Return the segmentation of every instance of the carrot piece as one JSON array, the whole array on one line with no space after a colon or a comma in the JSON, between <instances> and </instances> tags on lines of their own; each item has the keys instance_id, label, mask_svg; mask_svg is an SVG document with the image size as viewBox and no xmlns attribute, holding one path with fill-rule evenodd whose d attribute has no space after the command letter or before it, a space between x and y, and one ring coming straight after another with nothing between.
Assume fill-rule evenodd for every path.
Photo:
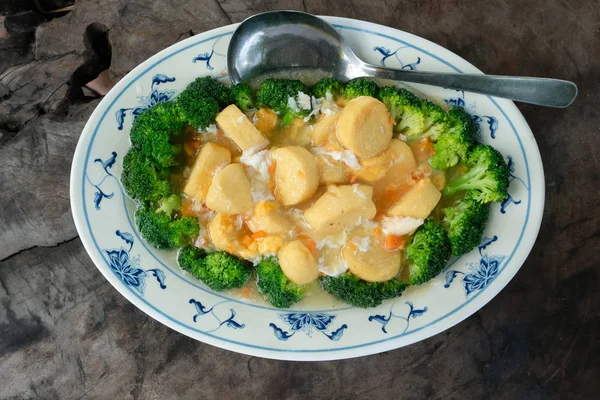
<instances>
[{"instance_id":1,"label":"carrot piece","mask_svg":"<svg viewBox=\"0 0 600 400\"><path fill-rule=\"evenodd\" d=\"M242 244L243 243L245 247L249 247L254 241L254 240L251 236L247 235L245 235L242 240Z\"/></svg>"},{"instance_id":2,"label":"carrot piece","mask_svg":"<svg viewBox=\"0 0 600 400\"><path fill-rule=\"evenodd\" d=\"M276 163L277 162L273 161L272 162L268 169L268 174L272 177L273 177L276 171Z\"/></svg>"},{"instance_id":3,"label":"carrot piece","mask_svg":"<svg viewBox=\"0 0 600 400\"><path fill-rule=\"evenodd\" d=\"M406 240L406 236L400 236L391 234L387 234L385 240L385 250L390 251L401 249L405 249Z\"/></svg>"},{"instance_id":4,"label":"carrot piece","mask_svg":"<svg viewBox=\"0 0 600 400\"><path fill-rule=\"evenodd\" d=\"M353 175L352 173L348 175L348 179L349 183L354 184L358 182L358 178L354 173Z\"/></svg>"},{"instance_id":5,"label":"carrot piece","mask_svg":"<svg viewBox=\"0 0 600 400\"><path fill-rule=\"evenodd\" d=\"M259 230L251 235L251 238L255 240L258 239L263 238L267 236L267 233L265 231Z\"/></svg>"},{"instance_id":6,"label":"carrot piece","mask_svg":"<svg viewBox=\"0 0 600 400\"><path fill-rule=\"evenodd\" d=\"M251 293L249 288L245 287L242 290L242 296L246 298L250 297L250 295Z\"/></svg>"},{"instance_id":7,"label":"carrot piece","mask_svg":"<svg viewBox=\"0 0 600 400\"><path fill-rule=\"evenodd\" d=\"M312 254L316 254L317 249L316 242L312 239L309 237L304 235L300 235L298 238L309 250Z\"/></svg>"}]
</instances>

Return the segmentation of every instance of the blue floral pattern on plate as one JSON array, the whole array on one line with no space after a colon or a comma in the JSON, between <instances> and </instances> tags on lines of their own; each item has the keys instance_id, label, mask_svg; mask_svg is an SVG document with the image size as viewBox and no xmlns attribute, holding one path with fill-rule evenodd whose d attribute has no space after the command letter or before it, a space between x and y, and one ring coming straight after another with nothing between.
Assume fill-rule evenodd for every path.
<instances>
[{"instance_id":1,"label":"blue floral pattern on plate","mask_svg":"<svg viewBox=\"0 0 600 400\"><path fill-rule=\"evenodd\" d=\"M483 238L481 243L478 249L481 256L478 263L468 263L469 272L467 273L457 270L447 270L445 277L445 282L444 287L448 289L458 275L462 275L462 281L464 285L465 297L467 297L476 291L482 290L488 286L492 282L499 272L501 263L507 257L503 255L494 255L482 254L483 250L499 239L496 235L492 238Z\"/></svg>"},{"instance_id":2,"label":"blue floral pattern on plate","mask_svg":"<svg viewBox=\"0 0 600 400\"><path fill-rule=\"evenodd\" d=\"M104 252L108 258L109 266L115 275L127 286L133 289L143 297L146 285L145 280L149 273L155 277L162 291L167 288L165 283L166 279L165 273L160 269L151 269L145 270L138 267L139 263L139 256L131 256L130 253L134 243L133 235L127 232L122 232L118 230L114 233L129 246L129 249L122 248L116 249L104 249Z\"/></svg>"},{"instance_id":3,"label":"blue floral pattern on plate","mask_svg":"<svg viewBox=\"0 0 600 400\"><path fill-rule=\"evenodd\" d=\"M154 75L151 81L151 90L148 96L138 96L139 105L135 107L125 108L119 109L115 114L118 130L122 130L124 125L125 119L130 114L134 119L143 111L159 103L173 99L175 97L176 91L171 89L160 90L159 85L175 81L176 77L170 77L165 74L158 74Z\"/></svg>"},{"instance_id":4,"label":"blue floral pattern on plate","mask_svg":"<svg viewBox=\"0 0 600 400\"><path fill-rule=\"evenodd\" d=\"M95 209L100 210L101 202L105 199L111 199L114 197L114 193L108 193L104 190L101 187L107 178L111 178L116 179L109 170L115 164L117 157L117 153L113 151L110 157L105 160L98 158L94 159L94 163L99 163L102 167L105 173L101 180L97 183L92 182L92 181L86 173L86 178L89 183L96 189L93 200Z\"/></svg>"},{"instance_id":5,"label":"blue floral pattern on plate","mask_svg":"<svg viewBox=\"0 0 600 400\"><path fill-rule=\"evenodd\" d=\"M343 336L344 330L348 328L345 323L333 331L327 332L329 326L337 316L319 312L294 312L290 313L277 314L283 322L289 326L291 333L280 328L274 323L269 324L277 338L282 341L286 341L296 333L302 330L308 337L312 337L313 332L320 332L332 341L337 341Z\"/></svg>"},{"instance_id":6,"label":"blue floral pattern on plate","mask_svg":"<svg viewBox=\"0 0 600 400\"><path fill-rule=\"evenodd\" d=\"M406 301L405 303L409 308L408 312L406 316L402 315L398 315L393 312L395 306L398 302L394 302L390 307L388 315L384 315L378 314L369 316L367 321L371 322L375 321L381 324L381 329L383 333L387 334L388 332L386 329L388 324L394 319L398 319L403 320L406 322L404 329L399 334L403 334L409 329L410 323L411 318L416 318L421 316L429 310L427 306L421 309L416 309L411 301Z\"/></svg>"},{"instance_id":7,"label":"blue floral pattern on plate","mask_svg":"<svg viewBox=\"0 0 600 400\"><path fill-rule=\"evenodd\" d=\"M207 308L199 301L194 299L190 299L188 303L193 304L196 310L196 314L193 315L192 319L194 323L198 322L199 317L208 316L212 316L216 320L218 324L216 328L205 332L213 332L224 326L234 329L244 329L246 325L235 320L236 314L235 310L232 308L229 309L230 313L231 313L229 318L222 320L215 312L216 307L223 304L229 303L229 301L224 301L217 303L211 307Z\"/></svg>"},{"instance_id":8,"label":"blue floral pattern on plate","mask_svg":"<svg viewBox=\"0 0 600 400\"><path fill-rule=\"evenodd\" d=\"M411 71L417 70L417 66L421 63L421 57L417 56L415 61L411 63L405 63L400 59L398 55L398 51L410 47L406 46L402 46L393 51L385 47L381 46L375 46L372 50L380 53L382 57L380 61L380 64L385 67L387 59L393 56L397 59L400 64L400 69L405 70L413 70Z\"/></svg>"}]
</instances>

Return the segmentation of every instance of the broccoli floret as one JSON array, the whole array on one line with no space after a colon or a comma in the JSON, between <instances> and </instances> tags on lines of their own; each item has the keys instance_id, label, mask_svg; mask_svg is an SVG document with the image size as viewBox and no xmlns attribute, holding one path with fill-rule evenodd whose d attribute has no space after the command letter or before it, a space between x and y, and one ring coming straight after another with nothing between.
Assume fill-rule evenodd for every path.
<instances>
[{"instance_id":1,"label":"broccoli floret","mask_svg":"<svg viewBox=\"0 0 600 400\"><path fill-rule=\"evenodd\" d=\"M197 78L191 83L186 88L181 94L180 96L185 93L197 99L204 98L212 98L216 100L220 108L223 108L233 103L235 99L231 88L223 83L209 76L205 76Z\"/></svg>"},{"instance_id":2,"label":"broccoli floret","mask_svg":"<svg viewBox=\"0 0 600 400\"><path fill-rule=\"evenodd\" d=\"M466 160L468 151L474 143L475 126L472 117L461 107L454 107L448 112L446 123L442 133L438 138L434 146L436 153L430 158L430 162L433 167L437 169L444 170Z\"/></svg>"},{"instance_id":3,"label":"broccoli floret","mask_svg":"<svg viewBox=\"0 0 600 400\"><path fill-rule=\"evenodd\" d=\"M379 306L384 300L400 296L409 285L397 279L393 279L385 282L367 282L357 277L349 272L347 272L337 277L325 276L320 279L323 289L334 296L343 301L354 306L365 308Z\"/></svg>"},{"instance_id":4,"label":"broccoli floret","mask_svg":"<svg viewBox=\"0 0 600 400\"><path fill-rule=\"evenodd\" d=\"M178 261L181 268L189 272L204 283L213 290L218 291L241 287L250 279L251 272L240 259L232 255L222 251L207 253L193 246L186 246L180 250L178 257Z\"/></svg>"},{"instance_id":5,"label":"broccoli floret","mask_svg":"<svg viewBox=\"0 0 600 400\"><path fill-rule=\"evenodd\" d=\"M256 267L257 277L257 286L260 293L274 306L280 308L286 308L301 300L304 294L304 290L302 286L294 283L287 278L281 269L277 258L273 257L264 258Z\"/></svg>"},{"instance_id":6,"label":"broccoli floret","mask_svg":"<svg viewBox=\"0 0 600 400\"><path fill-rule=\"evenodd\" d=\"M149 243L158 248L172 248L181 247L190 243L199 233L199 227L197 219L189 216L185 216L174 220L170 215L160 211L161 204L158 209L154 209L150 203L140 205L135 214L138 229L142 237Z\"/></svg>"},{"instance_id":7,"label":"broccoli floret","mask_svg":"<svg viewBox=\"0 0 600 400\"><path fill-rule=\"evenodd\" d=\"M182 150L181 146L170 143L173 136L181 134L185 125L174 102L161 102L139 114L134 121L131 129L130 136L133 147L139 150L141 153L150 158L160 167L169 167L177 164L176 157Z\"/></svg>"},{"instance_id":8,"label":"broccoli floret","mask_svg":"<svg viewBox=\"0 0 600 400\"><path fill-rule=\"evenodd\" d=\"M166 198L162 199L159 206L155 212L161 212L171 216L173 212L180 209L182 204L181 196L173 194Z\"/></svg>"},{"instance_id":9,"label":"broccoli floret","mask_svg":"<svg viewBox=\"0 0 600 400\"><path fill-rule=\"evenodd\" d=\"M352 80L347 83L344 90L344 96L346 100L350 100L357 97L364 96L369 96L377 98L380 90L380 88L378 84L375 80L361 77Z\"/></svg>"},{"instance_id":10,"label":"broccoli floret","mask_svg":"<svg viewBox=\"0 0 600 400\"><path fill-rule=\"evenodd\" d=\"M284 126L288 126L297 117L306 117L310 112L310 108L302 108L300 104L299 97L300 93L308 95L309 89L303 83L298 80L282 79L268 78L260 86L257 93L257 107L265 106L271 109L278 114Z\"/></svg>"},{"instance_id":11,"label":"broccoli floret","mask_svg":"<svg viewBox=\"0 0 600 400\"><path fill-rule=\"evenodd\" d=\"M168 173L168 169L159 169L145 156L140 151L132 148L123 159L123 169L121 177L121 181L127 194L136 201L157 201L171 193L171 186L167 180Z\"/></svg>"},{"instance_id":12,"label":"broccoli floret","mask_svg":"<svg viewBox=\"0 0 600 400\"><path fill-rule=\"evenodd\" d=\"M251 94L250 87L244 84L239 84L231 87L232 94L234 103L238 108L244 112L254 107L254 103L253 98Z\"/></svg>"},{"instance_id":13,"label":"broccoli floret","mask_svg":"<svg viewBox=\"0 0 600 400\"><path fill-rule=\"evenodd\" d=\"M453 255L458 256L467 253L479 245L488 218L489 210L489 204L485 204L478 201L473 198L474 192L470 191L465 194L465 197L452 206L443 209L444 216L443 223L447 230L451 245Z\"/></svg>"},{"instance_id":14,"label":"broccoli floret","mask_svg":"<svg viewBox=\"0 0 600 400\"><path fill-rule=\"evenodd\" d=\"M421 103L425 118L425 126L421 139L427 137L431 138L431 140L436 141L441 133L446 129L447 113L439 106L426 99L421 99Z\"/></svg>"},{"instance_id":15,"label":"broccoli floret","mask_svg":"<svg viewBox=\"0 0 600 400\"><path fill-rule=\"evenodd\" d=\"M442 190L442 195L447 196L452 195L460 191L473 190L472 198L480 202L487 203L493 201L500 202L504 200L508 194L509 173L508 168L501 153L489 145L477 144L469 153L467 161L465 166L468 168L467 172L455 179L450 180Z\"/></svg>"},{"instance_id":16,"label":"broccoli floret","mask_svg":"<svg viewBox=\"0 0 600 400\"><path fill-rule=\"evenodd\" d=\"M408 279L411 285L418 285L426 282L438 275L445 267L451 255L451 244L445 229L441 224L429 218L415 233L406 249L406 255L408 263Z\"/></svg>"},{"instance_id":17,"label":"broccoli floret","mask_svg":"<svg viewBox=\"0 0 600 400\"><path fill-rule=\"evenodd\" d=\"M177 97L177 104L184 121L196 129L203 129L214 123L216 117L220 110L230 104L234 103L235 99L231 88L224 84L210 77L200 77L188 85L184 91Z\"/></svg>"},{"instance_id":18,"label":"broccoli floret","mask_svg":"<svg viewBox=\"0 0 600 400\"><path fill-rule=\"evenodd\" d=\"M334 99L339 97L344 94L345 85L341 82L333 78L323 78L316 82L314 86L311 88L313 96L317 98L325 98L328 92L331 94Z\"/></svg>"},{"instance_id":19,"label":"broccoli floret","mask_svg":"<svg viewBox=\"0 0 600 400\"><path fill-rule=\"evenodd\" d=\"M409 91L402 88L389 86L381 89L379 93L379 99L385 104L396 124L394 130L407 136L408 140L419 140L427 136L422 134L426 128L426 116L421 99Z\"/></svg>"}]
</instances>

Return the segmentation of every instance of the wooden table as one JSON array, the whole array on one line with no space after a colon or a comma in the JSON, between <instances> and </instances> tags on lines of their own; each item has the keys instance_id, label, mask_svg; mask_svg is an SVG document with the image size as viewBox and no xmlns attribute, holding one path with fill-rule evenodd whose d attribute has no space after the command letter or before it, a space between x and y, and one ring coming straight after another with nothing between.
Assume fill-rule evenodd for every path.
<instances>
[{"instance_id":1,"label":"wooden table","mask_svg":"<svg viewBox=\"0 0 600 400\"><path fill-rule=\"evenodd\" d=\"M596 398L600 389L600 293L599 289L600 209L597 190L600 185L600 1L521 0L467 1L290 1L80 0L74 11L36 26L14 27L0 35L0 386L0 398L78 399L83 398L129 399L214 398L351 398L358 394L374 398L500 398L505 399ZM100 100L85 96L80 87L108 67L116 80L152 54L191 35L276 8L299 9L314 13L358 18L402 29L446 46L487 73L557 77L575 81L581 90L577 101L565 110L519 105L538 140L546 175L546 205L541 233L528 260L510 284L481 311L448 331L403 349L353 360L316 363L281 362L240 355L197 342L169 329L139 311L106 282L89 259L78 238L69 210L69 174L71 157L84 123Z\"/></svg>"}]
</instances>

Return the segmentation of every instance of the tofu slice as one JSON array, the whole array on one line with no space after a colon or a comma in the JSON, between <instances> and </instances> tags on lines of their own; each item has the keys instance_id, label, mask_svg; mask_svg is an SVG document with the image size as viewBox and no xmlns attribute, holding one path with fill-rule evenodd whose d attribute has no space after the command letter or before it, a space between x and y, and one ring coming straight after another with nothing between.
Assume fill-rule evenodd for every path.
<instances>
[{"instance_id":1,"label":"tofu slice","mask_svg":"<svg viewBox=\"0 0 600 400\"><path fill-rule=\"evenodd\" d=\"M361 96L349 101L340 113L336 131L337 137L343 146L354 153L361 158L370 158L384 151L389 145L392 138L394 122L385 105L377 99L367 96Z\"/></svg>"},{"instance_id":2,"label":"tofu slice","mask_svg":"<svg viewBox=\"0 0 600 400\"><path fill-rule=\"evenodd\" d=\"M372 246L365 252L349 243L342 250L342 256L352 274L368 282L382 282L387 281L393 278L399 273L402 262L401 251L388 251L380 244Z\"/></svg>"},{"instance_id":3,"label":"tofu slice","mask_svg":"<svg viewBox=\"0 0 600 400\"><path fill-rule=\"evenodd\" d=\"M287 216L281 214L279 205L275 202L264 202L264 201L257 204L254 208L252 217L248 220L247 225L253 233L261 231L271 235L287 235L294 226Z\"/></svg>"},{"instance_id":4,"label":"tofu slice","mask_svg":"<svg viewBox=\"0 0 600 400\"><path fill-rule=\"evenodd\" d=\"M323 116L320 120L313 125L313 129L311 135L311 141L314 146L321 146L328 142L338 143L336 135L336 128L340 113L335 114Z\"/></svg>"},{"instance_id":5,"label":"tofu slice","mask_svg":"<svg viewBox=\"0 0 600 400\"><path fill-rule=\"evenodd\" d=\"M216 144L210 142L203 145L195 161L183 191L187 195L193 197L201 202L205 201L210 186L212 182L215 171L223 166L229 165L231 161L231 154L229 150Z\"/></svg>"},{"instance_id":6,"label":"tofu slice","mask_svg":"<svg viewBox=\"0 0 600 400\"><path fill-rule=\"evenodd\" d=\"M238 145L243 152L250 151L257 151L266 147L269 142L238 107L232 104L225 108L217 115L216 122L230 139Z\"/></svg>"},{"instance_id":7,"label":"tofu slice","mask_svg":"<svg viewBox=\"0 0 600 400\"><path fill-rule=\"evenodd\" d=\"M399 216L423 219L428 217L439 201L441 197L441 193L428 177L420 181L405 194L389 209L388 214L394 216Z\"/></svg>"},{"instance_id":8,"label":"tofu slice","mask_svg":"<svg viewBox=\"0 0 600 400\"><path fill-rule=\"evenodd\" d=\"M307 149L297 146L290 146L277 149L271 152L271 155L276 164L275 174L275 196L280 203L286 206L297 204L310 198L317 190L319 182L319 169L315 158Z\"/></svg>"},{"instance_id":9,"label":"tofu slice","mask_svg":"<svg viewBox=\"0 0 600 400\"><path fill-rule=\"evenodd\" d=\"M318 266L316 261L313 255L307 247L299 240L294 240L285 245L279 252L278 257L281 268L286 277L295 283L300 285L307 284L317 279L319 275Z\"/></svg>"},{"instance_id":10,"label":"tofu slice","mask_svg":"<svg viewBox=\"0 0 600 400\"><path fill-rule=\"evenodd\" d=\"M374 218L376 213L376 207L372 200L372 188L367 185L355 185L329 186L324 194L310 207L303 213L306 220L315 230L318 234L333 234L355 225L361 221Z\"/></svg>"},{"instance_id":11,"label":"tofu slice","mask_svg":"<svg viewBox=\"0 0 600 400\"><path fill-rule=\"evenodd\" d=\"M319 176L320 182L325 184L329 184L336 183L334 184L346 183L348 179L348 171L346 166L342 163L338 161L332 160L328 155L319 154L315 156L319 169Z\"/></svg>"},{"instance_id":12,"label":"tofu slice","mask_svg":"<svg viewBox=\"0 0 600 400\"><path fill-rule=\"evenodd\" d=\"M243 164L235 163L229 165L216 174L208 191L206 202L206 206L212 210L222 213L229 214L240 214L252 209L252 204L251 185L246 173Z\"/></svg>"},{"instance_id":13,"label":"tofu slice","mask_svg":"<svg viewBox=\"0 0 600 400\"><path fill-rule=\"evenodd\" d=\"M390 145L390 150L392 151L394 158L393 164L387 169L383 178L373 184L374 192L374 198L377 199L388 189L401 186L405 184L412 171L414 171L417 167L416 160L410 147L404 142L398 139L392 139Z\"/></svg>"}]
</instances>

